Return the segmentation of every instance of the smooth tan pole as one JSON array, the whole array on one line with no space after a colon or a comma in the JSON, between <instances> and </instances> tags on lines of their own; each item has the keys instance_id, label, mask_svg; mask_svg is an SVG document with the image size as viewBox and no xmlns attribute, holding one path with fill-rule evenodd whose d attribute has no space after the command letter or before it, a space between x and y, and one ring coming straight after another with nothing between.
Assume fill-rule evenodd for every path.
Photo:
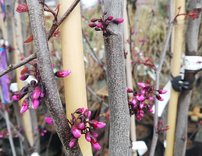
<instances>
[{"instance_id":1,"label":"smooth tan pole","mask_svg":"<svg viewBox=\"0 0 202 156\"><path fill-rule=\"evenodd\" d=\"M23 44L21 24L21 19L19 14L17 12L16 15L16 23L15 27L13 24L13 40L15 52L14 53L15 63L21 62L20 61L20 53L23 53ZM30 145L33 146L34 142L33 130L32 126L32 122L31 115L29 110L28 110L24 113L23 113L22 117L25 134L27 138ZM20 72L22 68L18 68L16 71L16 78L18 86L18 90L24 87L24 83L19 79L20 77ZM20 107L22 103L22 100L18 103L20 103Z\"/></svg>"},{"instance_id":2,"label":"smooth tan pole","mask_svg":"<svg viewBox=\"0 0 202 156\"><path fill-rule=\"evenodd\" d=\"M60 27L62 44L62 53L63 65L63 69L68 69L72 71L71 75L64 79L65 96L66 106L67 118L70 119L72 113L78 108L84 107L87 108L86 84L85 80L84 59L83 51L82 36L81 20L80 7L80 3L72 12L69 16ZM79 144L83 155L86 156L92 156L92 153L91 144L87 142L83 135L83 137L79 139ZM70 6L74 1L75 0L60 0L60 15L62 16L63 14Z\"/></svg>"},{"instance_id":3,"label":"smooth tan pole","mask_svg":"<svg viewBox=\"0 0 202 156\"><path fill-rule=\"evenodd\" d=\"M180 74L181 56L181 55L184 50L184 18L186 17L182 16L178 16L180 17L177 17L177 22L174 26L173 34L172 39L172 47L173 57L171 63L171 72L174 77L179 75ZM179 93L172 89L169 103L168 108L168 124L169 128L167 132L166 143L166 148L165 155L168 156L173 156L174 146L175 137L174 139L176 123L177 109L177 108ZM183 0L175 0L174 3L175 12L174 17L178 12L178 8L181 7L180 12L180 13L184 13L185 11L185 1Z\"/></svg>"},{"instance_id":4,"label":"smooth tan pole","mask_svg":"<svg viewBox=\"0 0 202 156\"><path fill-rule=\"evenodd\" d=\"M129 33L129 28L130 30L128 23L127 7L127 2L128 1L124 0L124 49L127 54L126 61L126 71L127 83L127 87L131 88L132 89L133 89L132 72L132 68L131 61L132 63L131 57L131 53L130 46L128 41L130 40ZM132 115L130 121L130 127L131 125L130 133L130 137L132 142L135 142L136 140L136 128L135 119L135 115ZM137 155L136 151L132 151L132 156L137 156ZM129 98L132 98L132 96L133 95L129 94Z\"/></svg>"}]
</instances>

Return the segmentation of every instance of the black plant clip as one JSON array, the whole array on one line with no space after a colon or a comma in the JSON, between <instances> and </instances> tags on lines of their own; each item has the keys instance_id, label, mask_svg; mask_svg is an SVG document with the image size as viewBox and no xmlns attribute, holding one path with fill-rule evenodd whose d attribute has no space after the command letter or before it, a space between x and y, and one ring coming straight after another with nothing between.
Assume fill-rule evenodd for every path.
<instances>
[{"instance_id":1,"label":"black plant clip","mask_svg":"<svg viewBox=\"0 0 202 156\"><path fill-rule=\"evenodd\" d=\"M191 81L183 80L181 76L179 76L173 77L172 75L172 81L171 79L172 86L175 91L182 92L184 90L191 90L193 86L193 82Z\"/></svg>"}]
</instances>

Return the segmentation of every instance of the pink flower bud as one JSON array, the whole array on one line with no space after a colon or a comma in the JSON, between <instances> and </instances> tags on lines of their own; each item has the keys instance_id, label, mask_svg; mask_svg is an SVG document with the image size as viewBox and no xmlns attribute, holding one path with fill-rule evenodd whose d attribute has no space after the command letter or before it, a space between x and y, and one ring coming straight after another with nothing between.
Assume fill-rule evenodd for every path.
<instances>
[{"instance_id":1,"label":"pink flower bud","mask_svg":"<svg viewBox=\"0 0 202 156\"><path fill-rule=\"evenodd\" d=\"M111 21L113 18L113 16L110 16L106 19L109 20Z\"/></svg>"},{"instance_id":2,"label":"pink flower bud","mask_svg":"<svg viewBox=\"0 0 202 156\"><path fill-rule=\"evenodd\" d=\"M140 88L144 88L150 86L148 84L141 82L139 82L137 83Z\"/></svg>"},{"instance_id":3,"label":"pink flower bud","mask_svg":"<svg viewBox=\"0 0 202 156\"><path fill-rule=\"evenodd\" d=\"M167 93L167 90L157 90L159 94L163 94Z\"/></svg>"},{"instance_id":4,"label":"pink flower bud","mask_svg":"<svg viewBox=\"0 0 202 156\"><path fill-rule=\"evenodd\" d=\"M71 132L75 138L80 138L81 136L81 131L75 127L72 127L71 130Z\"/></svg>"},{"instance_id":5,"label":"pink flower bud","mask_svg":"<svg viewBox=\"0 0 202 156\"><path fill-rule=\"evenodd\" d=\"M97 139L98 135L96 132L92 131L91 134L95 139L96 137Z\"/></svg>"},{"instance_id":6,"label":"pink flower bud","mask_svg":"<svg viewBox=\"0 0 202 156\"><path fill-rule=\"evenodd\" d=\"M96 18L93 18L89 21L94 22L95 22L99 19Z\"/></svg>"},{"instance_id":7,"label":"pink flower bud","mask_svg":"<svg viewBox=\"0 0 202 156\"><path fill-rule=\"evenodd\" d=\"M28 11L28 7L27 4L18 4L16 11L19 13L26 12Z\"/></svg>"},{"instance_id":8,"label":"pink flower bud","mask_svg":"<svg viewBox=\"0 0 202 156\"><path fill-rule=\"evenodd\" d=\"M77 139L73 138L72 138L69 143L69 147L72 148L76 145Z\"/></svg>"},{"instance_id":9,"label":"pink flower bud","mask_svg":"<svg viewBox=\"0 0 202 156\"><path fill-rule=\"evenodd\" d=\"M99 143L95 142L91 142L93 149L97 151L101 149L101 147Z\"/></svg>"},{"instance_id":10,"label":"pink flower bud","mask_svg":"<svg viewBox=\"0 0 202 156\"><path fill-rule=\"evenodd\" d=\"M30 76L27 74L22 75L20 76L20 80L24 81Z\"/></svg>"},{"instance_id":11,"label":"pink flower bud","mask_svg":"<svg viewBox=\"0 0 202 156\"><path fill-rule=\"evenodd\" d=\"M32 103L32 108L36 110L39 106L40 102L39 104L39 100L33 100Z\"/></svg>"},{"instance_id":12,"label":"pink flower bud","mask_svg":"<svg viewBox=\"0 0 202 156\"><path fill-rule=\"evenodd\" d=\"M55 73L55 77L56 76L60 78L63 78L69 76L71 72L70 70L60 70L62 71L58 71Z\"/></svg>"},{"instance_id":13,"label":"pink flower bud","mask_svg":"<svg viewBox=\"0 0 202 156\"><path fill-rule=\"evenodd\" d=\"M127 88L127 93L133 93L133 90L131 88Z\"/></svg>"},{"instance_id":14,"label":"pink flower bud","mask_svg":"<svg viewBox=\"0 0 202 156\"><path fill-rule=\"evenodd\" d=\"M98 28L103 28L103 24L101 23L97 23L96 26Z\"/></svg>"},{"instance_id":15,"label":"pink flower bud","mask_svg":"<svg viewBox=\"0 0 202 156\"><path fill-rule=\"evenodd\" d=\"M145 97L141 94L139 95L137 95L136 98L138 101L144 101Z\"/></svg>"},{"instance_id":16,"label":"pink flower bud","mask_svg":"<svg viewBox=\"0 0 202 156\"><path fill-rule=\"evenodd\" d=\"M91 142L91 137L90 132L87 132L85 135L85 137L86 141Z\"/></svg>"},{"instance_id":17,"label":"pink flower bud","mask_svg":"<svg viewBox=\"0 0 202 156\"><path fill-rule=\"evenodd\" d=\"M105 127L107 125L103 122L99 122L95 120L93 120L90 122L90 126L91 125L96 129L100 129Z\"/></svg>"},{"instance_id":18,"label":"pink flower bud","mask_svg":"<svg viewBox=\"0 0 202 156\"><path fill-rule=\"evenodd\" d=\"M154 97L152 96L151 96L147 99L151 102L154 101Z\"/></svg>"},{"instance_id":19,"label":"pink flower bud","mask_svg":"<svg viewBox=\"0 0 202 156\"><path fill-rule=\"evenodd\" d=\"M53 124L53 119L50 117L45 117L44 119L45 123L47 123L49 125Z\"/></svg>"},{"instance_id":20,"label":"pink flower bud","mask_svg":"<svg viewBox=\"0 0 202 156\"><path fill-rule=\"evenodd\" d=\"M22 104L22 106L20 112L21 113L23 113L27 111L28 109L28 105L27 100L24 100Z\"/></svg>"},{"instance_id":21,"label":"pink flower bud","mask_svg":"<svg viewBox=\"0 0 202 156\"><path fill-rule=\"evenodd\" d=\"M113 23L118 24L125 22L124 21L124 19L122 18L117 18L113 20Z\"/></svg>"},{"instance_id":22,"label":"pink flower bud","mask_svg":"<svg viewBox=\"0 0 202 156\"><path fill-rule=\"evenodd\" d=\"M133 98L132 103L134 106L137 104L137 100L135 99L134 100Z\"/></svg>"},{"instance_id":23,"label":"pink flower bud","mask_svg":"<svg viewBox=\"0 0 202 156\"><path fill-rule=\"evenodd\" d=\"M81 123L77 124L77 128L80 130L81 130L85 129L85 125L84 122L79 122Z\"/></svg>"},{"instance_id":24,"label":"pink flower bud","mask_svg":"<svg viewBox=\"0 0 202 156\"><path fill-rule=\"evenodd\" d=\"M140 109L143 109L144 107L144 103L140 103L139 105Z\"/></svg>"},{"instance_id":25,"label":"pink flower bud","mask_svg":"<svg viewBox=\"0 0 202 156\"><path fill-rule=\"evenodd\" d=\"M40 97L41 93L41 88L37 86L37 88L36 86L32 94L32 99L36 100L37 99Z\"/></svg>"},{"instance_id":26,"label":"pink flower bud","mask_svg":"<svg viewBox=\"0 0 202 156\"><path fill-rule=\"evenodd\" d=\"M88 26L92 28L96 26L96 24L94 23L89 23Z\"/></svg>"},{"instance_id":27,"label":"pink flower bud","mask_svg":"<svg viewBox=\"0 0 202 156\"><path fill-rule=\"evenodd\" d=\"M164 100L160 95L156 95L156 97L159 101L163 101Z\"/></svg>"},{"instance_id":28,"label":"pink flower bud","mask_svg":"<svg viewBox=\"0 0 202 156\"><path fill-rule=\"evenodd\" d=\"M75 112L75 113L80 114L82 114L84 112L85 108L78 108Z\"/></svg>"},{"instance_id":29,"label":"pink flower bud","mask_svg":"<svg viewBox=\"0 0 202 156\"><path fill-rule=\"evenodd\" d=\"M90 112L87 108L84 113L84 116L89 119L91 115L91 110Z\"/></svg>"},{"instance_id":30,"label":"pink flower bud","mask_svg":"<svg viewBox=\"0 0 202 156\"><path fill-rule=\"evenodd\" d=\"M20 95L18 92L16 95L15 93L12 97L12 100L15 101L19 101L21 96Z\"/></svg>"}]
</instances>

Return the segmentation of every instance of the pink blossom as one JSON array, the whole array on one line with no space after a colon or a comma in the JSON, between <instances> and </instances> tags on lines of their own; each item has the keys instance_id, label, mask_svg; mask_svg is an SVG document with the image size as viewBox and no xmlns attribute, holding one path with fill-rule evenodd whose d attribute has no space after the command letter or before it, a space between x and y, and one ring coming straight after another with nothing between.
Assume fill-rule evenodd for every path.
<instances>
[{"instance_id":1,"label":"pink blossom","mask_svg":"<svg viewBox=\"0 0 202 156\"><path fill-rule=\"evenodd\" d=\"M97 142L91 142L93 149L97 151L101 149L101 147L99 143Z\"/></svg>"},{"instance_id":2,"label":"pink blossom","mask_svg":"<svg viewBox=\"0 0 202 156\"><path fill-rule=\"evenodd\" d=\"M114 17L113 16L110 16L106 19L109 20L111 21Z\"/></svg>"},{"instance_id":3,"label":"pink blossom","mask_svg":"<svg viewBox=\"0 0 202 156\"><path fill-rule=\"evenodd\" d=\"M112 21L116 24L119 24L124 22L124 19L122 18L117 18Z\"/></svg>"},{"instance_id":4,"label":"pink blossom","mask_svg":"<svg viewBox=\"0 0 202 156\"><path fill-rule=\"evenodd\" d=\"M167 93L167 90L157 90L159 94L163 94Z\"/></svg>"},{"instance_id":5,"label":"pink blossom","mask_svg":"<svg viewBox=\"0 0 202 156\"><path fill-rule=\"evenodd\" d=\"M77 124L77 128L80 130L81 130L85 129L85 125L84 122L81 122Z\"/></svg>"},{"instance_id":6,"label":"pink blossom","mask_svg":"<svg viewBox=\"0 0 202 156\"><path fill-rule=\"evenodd\" d=\"M12 97L13 101L19 101L21 96L19 95L21 94L14 94Z\"/></svg>"},{"instance_id":7,"label":"pink blossom","mask_svg":"<svg viewBox=\"0 0 202 156\"><path fill-rule=\"evenodd\" d=\"M76 145L77 139L73 138L72 138L69 143L69 147L72 148Z\"/></svg>"},{"instance_id":8,"label":"pink blossom","mask_svg":"<svg viewBox=\"0 0 202 156\"><path fill-rule=\"evenodd\" d=\"M75 138L80 138L81 136L81 131L75 127L72 127L71 130L71 132Z\"/></svg>"},{"instance_id":9,"label":"pink blossom","mask_svg":"<svg viewBox=\"0 0 202 156\"><path fill-rule=\"evenodd\" d=\"M84 113L84 116L89 119L91 115L91 110L90 112L87 108Z\"/></svg>"},{"instance_id":10,"label":"pink blossom","mask_svg":"<svg viewBox=\"0 0 202 156\"><path fill-rule=\"evenodd\" d=\"M143 88L148 87L148 84L141 82L139 82L137 83L139 87Z\"/></svg>"},{"instance_id":11,"label":"pink blossom","mask_svg":"<svg viewBox=\"0 0 202 156\"><path fill-rule=\"evenodd\" d=\"M86 141L91 142L91 137L90 132L87 132L85 135L85 137Z\"/></svg>"},{"instance_id":12,"label":"pink blossom","mask_svg":"<svg viewBox=\"0 0 202 156\"><path fill-rule=\"evenodd\" d=\"M138 101L144 101L145 98L144 95L140 94L141 95L137 95L136 98Z\"/></svg>"},{"instance_id":13,"label":"pink blossom","mask_svg":"<svg viewBox=\"0 0 202 156\"><path fill-rule=\"evenodd\" d=\"M29 107L27 100L24 100L22 104L22 106L20 112L21 113L23 113L27 111L28 109L28 105Z\"/></svg>"},{"instance_id":14,"label":"pink blossom","mask_svg":"<svg viewBox=\"0 0 202 156\"><path fill-rule=\"evenodd\" d=\"M94 23L89 23L88 26L92 28L96 26L96 24Z\"/></svg>"},{"instance_id":15,"label":"pink blossom","mask_svg":"<svg viewBox=\"0 0 202 156\"><path fill-rule=\"evenodd\" d=\"M89 123L96 129L100 129L105 127L107 125L103 122L99 122L95 120L93 120Z\"/></svg>"},{"instance_id":16,"label":"pink blossom","mask_svg":"<svg viewBox=\"0 0 202 156\"><path fill-rule=\"evenodd\" d=\"M44 122L45 120L45 124L46 123L49 125L53 124L53 119L50 117L45 117Z\"/></svg>"},{"instance_id":17,"label":"pink blossom","mask_svg":"<svg viewBox=\"0 0 202 156\"><path fill-rule=\"evenodd\" d=\"M62 78L69 76L71 72L70 70L59 70L61 71L57 71L55 74L57 77Z\"/></svg>"},{"instance_id":18,"label":"pink blossom","mask_svg":"<svg viewBox=\"0 0 202 156\"><path fill-rule=\"evenodd\" d=\"M32 98L35 100L39 98L41 94L41 88L37 86L37 88L36 86L32 94Z\"/></svg>"},{"instance_id":19,"label":"pink blossom","mask_svg":"<svg viewBox=\"0 0 202 156\"><path fill-rule=\"evenodd\" d=\"M20 80L24 81L30 76L27 74L22 75L20 76Z\"/></svg>"},{"instance_id":20,"label":"pink blossom","mask_svg":"<svg viewBox=\"0 0 202 156\"><path fill-rule=\"evenodd\" d=\"M156 95L156 97L159 101L163 101L164 100L160 95Z\"/></svg>"},{"instance_id":21,"label":"pink blossom","mask_svg":"<svg viewBox=\"0 0 202 156\"><path fill-rule=\"evenodd\" d=\"M32 103L32 108L36 110L39 106L40 102L39 104L39 100L33 100Z\"/></svg>"},{"instance_id":22,"label":"pink blossom","mask_svg":"<svg viewBox=\"0 0 202 156\"><path fill-rule=\"evenodd\" d=\"M19 13L26 12L28 11L28 7L27 4L18 4L16 11Z\"/></svg>"}]
</instances>

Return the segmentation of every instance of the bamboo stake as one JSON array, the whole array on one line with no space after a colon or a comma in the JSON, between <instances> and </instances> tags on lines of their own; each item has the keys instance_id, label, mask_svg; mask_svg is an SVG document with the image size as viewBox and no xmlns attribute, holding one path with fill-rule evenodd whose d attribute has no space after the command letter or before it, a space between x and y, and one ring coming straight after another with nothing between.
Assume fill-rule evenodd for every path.
<instances>
[{"instance_id":1,"label":"bamboo stake","mask_svg":"<svg viewBox=\"0 0 202 156\"><path fill-rule=\"evenodd\" d=\"M180 72L181 54L184 49L184 16L179 16L175 25L174 26L172 42L172 47L173 57L171 63L171 72L174 77L179 75ZM165 155L168 156L173 156L174 142L175 138L174 137L175 133L176 121L177 109L177 105L178 101L179 93L172 89L169 103L168 108L168 122L169 128L167 132L166 143L167 146L166 147ZM175 15L178 13L180 6L180 12L184 13L185 11L185 1L183 0L176 0L174 1Z\"/></svg>"},{"instance_id":2,"label":"bamboo stake","mask_svg":"<svg viewBox=\"0 0 202 156\"><path fill-rule=\"evenodd\" d=\"M126 63L126 71L127 83L127 87L132 88L133 88L132 75L132 70L131 61L132 63L131 57L131 53L130 46L128 42L129 38L130 40L129 33L128 18L127 11L126 6L127 8L127 1L125 0L124 3L124 21L125 19L124 26L124 49L126 54L127 52ZM135 119L135 115L132 115L130 119L130 127L131 125L130 134L130 138L132 142L135 142L136 140L136 130ZM137 155L136 151L132 151L132 156L137 156ZM132 98L132 95L129 94L129 99Z\"/></svg>"},{"instance_id":3,"label":"bamboo stake","mask_svg":"<svg viewBox=\"0 0 202 156\"><path fill-rule=\"evenodd\" d=\"M19 55L21 53L23 53L23 41L21 31L22 33L21 25L21 21L20 16L21 15L17 14L16 15L17 22L16 27L13 23L13 45L15 50L14 55L15 63L16 63L20 62ZM22 116L22 120L24 127L25 134L27 138L30 145L33 146L34 144L34 138L33 134L32 121L31 117L30 110L27 110ZM16 80L18 85L18 89L20 89L24 86L23 82L19 79L20 75L20 72L22 68L18 68L17 70L16 68ZM22 101L22 100L19 103L21 107Z\"/></svg>"},{"instance_id":4,"label":"bamboo stake","mask_svg":"<svg viewBox=\"0 0 202 156\"><path fill-rule=\"evenodd\" d=\"M62 48L63 68L65 69L69 69L73 72L72 73L69 77L64 79L65 96L66 106L67 118L70 118L72 113L78 108L83 107L87 108L86 87L85 78L83 49L82 41L81 20L80 9L80 5L78 5L72 12L69 16L62 24L60 28L61 32L62 40ZM92 156L92 152L91 145L87 143L84 137L83 136L80 140L79 138L79 144L83 155L90 156ZM74 1L75 0L69 0L68 2L65 0L60 0L61 7L60 8L60 15L62 15L69 7Z\"/></svg>"}]
</instances>

